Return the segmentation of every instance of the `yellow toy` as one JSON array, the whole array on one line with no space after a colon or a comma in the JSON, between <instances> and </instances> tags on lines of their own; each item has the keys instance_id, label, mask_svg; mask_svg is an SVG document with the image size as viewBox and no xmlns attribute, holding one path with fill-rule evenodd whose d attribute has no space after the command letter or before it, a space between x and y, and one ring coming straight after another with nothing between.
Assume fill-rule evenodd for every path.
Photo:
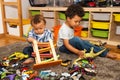
<instances>
[{"instance_id":1,"label":"yellow toy","mask_svg":"<svg viewBox=\"0 0 120 80\"><path fill-rule=\"evenodd\" d=\"M28 58L28 55L26 55L21 52L16 52L12 54L8 57L10 59L8 60L16 59L23 60L21 59Z\"/></svg>"},{"instance_id":2,"label":"yellow toy","mask_svg":"<svg viewBox=\"0 0 120 80\"><path fill-rule=\"evenodd\" d=\"M99 55L107 49L104 49L96 53L95 54L93 50L94 48L92 46L90 53L86 53L86 50L82 51L84 52L84 58L93 58Z\"/></svg>"},{"instance_id":3,"label":"yellow toy","mask_svg":"<svg viewBox=\"0 0 120 80\"><path fill-rule=\"evenodd\" d=\"M86 59L87 58L94 58L101 54L103 53L101 52L103 52L107 49L104 49L96 53L93 52L94 48L92 46L91 49L90 53L86 53L86 50L82 51L84 52L84 56L85 57L81 58L80 57L74 61L74 65L75 64L79 65L81 67L82 64L80 63L78 64L78 62L84 58Z\"/></svg>"},{"instance_id":4,"label":"yellow toy","mask_svg":"<svg viewBox=\"0 0 120 80\"><path fill-rule=\"evenodd\" d=\"M24 74L28 74L29 75L33 73L35 71L29 70L27 71L25 71Z\"/></svg>"},{"instance_id":5,"label":"yellow toy","mask_svg":"<svg viewBox=\"0 0 120 80\"><path fill-rule=\"evenodd\" d=\"M89 42L94 45L99 46L103 45L102 44L102 43L100 40L96 41L92 41L91 39Z\"/></svg>"}]
</instances>

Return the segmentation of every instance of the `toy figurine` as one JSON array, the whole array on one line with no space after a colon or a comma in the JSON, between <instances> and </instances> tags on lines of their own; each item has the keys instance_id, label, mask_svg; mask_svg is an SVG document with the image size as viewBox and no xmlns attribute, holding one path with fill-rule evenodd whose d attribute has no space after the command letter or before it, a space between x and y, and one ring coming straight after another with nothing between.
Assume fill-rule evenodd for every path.
<instances>
[{"instance_id":1,"label":"toy figurine","mask_svg":"<svg viewBox=\"0 0 120 80\"><path fill-rule=\"evenodd\" d=\"M69 70L70 70L70 74L72 74L76 72L80 72L83 76L85 74L88 75L95 76L96 74L96 70L95 69L96 67L93 63L93 58L92 60L88 58L83 59L79 58L75 60L72 66ZM92 62L92 63L91 64L91 62Z\"/></svg>"},{"instance_id":2,"label":"toy figurine","mask_svg":"<svg viewBox=\"0 0 120 80\"><path fill-rule=\"evenodd\" d=\"M38 76L38 72L36 71L35 71L31 74L30 75L29 79L31 79Z\"/></svg>"},{"instance_id":3,"label":"toy figurine","mask_svg":"<svg viewBox=\"0 0 120 80\"><path fill-rule=\"evenodd\" d=\"M17 74L13 74L6 76L10 79L8 80L14 80L16 75Z\"/></svg>"},{"instance_id":4,"label":"toy figurine","mask_svg":"<svg viewBox=\"0 0 120 80\"><path fill-rule=\"evenodd\" d=\"M4 60L2 63L3 66L9 66L9 62L11 61L8 60Z\"/></svg>"},{"instance_id":5,"label":"toy figurine","mask_svg":"<svg viewBox=\"0 0 120 80\"><path fill-rule=\"evenodd\" d=\"M28 80L29 76L29 74L24 73L29 69L27 68L22 68L21 70L22 80Z\"/></svg>"},{"instance_id":6,"label":"toy figurine","mask_svg":"<svg viewBox=\"0 0 120 80\"><path fill-rule=\"evenodd\" d=\"M8 57L10 60L17 59L21 60L25 58L28 58L28 55L26 55L21 52L16 52L12 54Z\"/></svg>"},{"instance_id":7,"label":"toy figurine","mask_svg":"<svg viewBox=\"0 0 120 80\"><path fill-rule=\"evenodd\" d=\"M43 80L41 78L37 77L35 78L33 79L35 80Z\"/></svg>"},{"instance_id":8,"label":"toy figurine","mask_svg":"<svg viewBox=\"0 0 120 80\"><path fill-rule=\"evenodd\" d=\"M28 80L29 76L28 74L22 73L22 80Z\"/></svg>"},{"instance_id":9,"label":"toy figurine","mask_svg":"<svg viewBox=\"0 0 120 80\"><path fill-rule=\"evenodd\" d=\"M0 79L2 79L6 77L6 72L2 72L0 75L2 76L0 76L1 78Z\"/></svg>"},{"instance_id":10,"label":"toy figurine","mask_svg":"<svg viewBox=\"0 0 120 80\"><path fill-rule=\"evenodd\" d=\"M64 60L66 61L62 61L61 64L62 66L67 67L70 63L71 65L71 61L73 60Z\"/></svg>"},{"instance_id":11,"label":"toy figurine","mask_svg":"<svg viewBox=\"0 0 120 80\"><path fill-rule=\"evenodd\" d=\"M84 50L84 58L93 58L99 55L107 49L104 49L96 53L95 54L93 50L94 48L92 46L90 53L86 53L85 54L86 50Z\"/></svg>"}]
</instances>

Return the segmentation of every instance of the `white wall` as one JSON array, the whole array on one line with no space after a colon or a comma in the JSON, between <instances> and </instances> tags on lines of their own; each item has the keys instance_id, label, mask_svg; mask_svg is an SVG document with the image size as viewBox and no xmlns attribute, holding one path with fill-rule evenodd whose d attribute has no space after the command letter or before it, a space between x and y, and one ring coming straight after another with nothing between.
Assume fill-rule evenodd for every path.
<instances>
[{"instance_id":1,"label":"white wall","mask_svg":"<svg viewBox=\"0 0 120 80\"><path fill-rule=\"evenodd\" d=\"M6 17L9 18L17 18L18 17L18 13L16 7L7 6L5 7L6 13ZM30 6L29 1L30 0L21 0L22 8L22 14L23 18L28 18L28 7ZM0 33L3 33L3 29L2 20L1 7L0 8ZM14 2L17 0L5 0L6 2L8 2L6 1L11 2L9 1Z\"/></svg>"},{"instance_id":2,"label":"white wall","mask_svg":"<svg viewBox=\"0 0 120 80\"><path fill-rule=\"evenodd\" d=\"M22 14L23 18L28 18L29 17L28 13L29 15L28 11L29 5L30 7L29 0L21 0L22 2L21 1L22 7Z\"/></svg>"}]
</instances>

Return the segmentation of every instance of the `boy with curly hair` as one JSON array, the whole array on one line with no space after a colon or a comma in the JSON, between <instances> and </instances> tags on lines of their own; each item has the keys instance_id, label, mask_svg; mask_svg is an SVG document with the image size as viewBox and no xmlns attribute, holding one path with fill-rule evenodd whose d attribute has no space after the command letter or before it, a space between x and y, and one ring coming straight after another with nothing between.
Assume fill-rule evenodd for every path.
<instances>
[{"instance_id":1,"label":"boy with curly hair","mask_svg":"<svg viewBox=\"0 0 120 80\"><path fill-rule=\"evenodd\" d=\"M74 28L80 25L80 20L81 22L83 15L84 17L84 9L79 5L81 4L73 4L71 5L67 8L67 9L65 13L66 19L65 23L63 23L59 31L58 36L57 46L59 50L59 51L67 53L72 53L76 54L80 57L82 58L84 55L83 51L82 50L86 49L88 53L89 52L90 52L92 46L94 48L94 52L96 53L104 49L98 46L96 46L92 44L88 41L86 40L82 40L81 38L77 37L74 36ZM99 55L103 57L116 58L116 55L111 54L111 52L107 49L101 54Z\"/></svg>"}]
</instances>

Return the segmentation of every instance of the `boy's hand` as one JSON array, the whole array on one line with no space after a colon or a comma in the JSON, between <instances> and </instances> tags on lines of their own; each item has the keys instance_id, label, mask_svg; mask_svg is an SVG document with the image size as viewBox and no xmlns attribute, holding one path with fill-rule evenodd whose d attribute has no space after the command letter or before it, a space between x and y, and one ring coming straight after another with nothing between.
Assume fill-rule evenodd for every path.
<instances>
[{"instance_id":1,"label":"boy's hand","mask_svg":"<svg viewBox=\"0 0 120 80\"><path fill-rule=\"evenodd\" d=\"M78 54L78 55L80 58L84 58L84 52L83 51L79 51Z\"/></svg>"}]
</instances>

